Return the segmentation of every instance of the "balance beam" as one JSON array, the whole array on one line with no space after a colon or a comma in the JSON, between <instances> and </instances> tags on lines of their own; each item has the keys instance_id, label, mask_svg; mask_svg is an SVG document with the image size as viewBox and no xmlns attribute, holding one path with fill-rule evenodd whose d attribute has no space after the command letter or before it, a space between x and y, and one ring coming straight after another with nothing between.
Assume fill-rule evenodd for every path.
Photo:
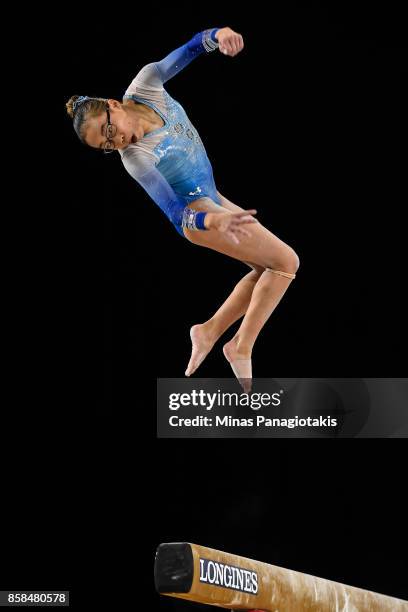
<instances>
[{"instance_id":1,"label":"balance beam","mask_svg":"<svg viewBox=\"0 0 408 612\"><path fill-rule=\"evenodd\" d=\"M350 586L227 553L189 543L162 543L157 549L154 569L156 589L160 594L227 609L266 612L408 612L408 602Z\"/></svg>"}]
</instances>

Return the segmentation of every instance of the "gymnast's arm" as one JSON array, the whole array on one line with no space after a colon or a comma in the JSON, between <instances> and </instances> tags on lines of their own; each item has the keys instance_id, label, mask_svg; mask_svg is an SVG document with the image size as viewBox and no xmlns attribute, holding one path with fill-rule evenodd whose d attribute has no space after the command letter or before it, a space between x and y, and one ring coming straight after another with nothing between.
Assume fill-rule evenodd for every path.
<instances>
[{"instance_id":1,"label":"gymnast's arm","mask_svg":"<svg viewBox=\"0 0 408 612\"><path fill-rule=\"evenodd\" d=\"M218 36L218 32L222 29L218 28L214 28L205 30L196 34L186 43L173 51L160 61L154 63L161 84L165 83L188 65L192 60L206 52L208 53L213 51L219 47Z\"/></svg>"},{"instance_id":2,"label":"gymnast's arm","mask_svg":"<svg viewBox=\"0 0 408 612\"><path fill-rule=\"evenodd\" d=\"M157 89L163 89L163 84L173 77L190 63L194 59L205 52L209 53L220 47L221 51L220 43L224 44L223 50L226 54L228 45L235 34L229 27L224 28L214 28L205 30L194 35L192 39L180 47L174 50L161 60L156 62L152 62L144 66L135 78L137 85L142 85Z\"/></svg>"},{"instance_id":3,"label":"gymnast's arm","mask_svg":"<svg viewBox=\"0 0 408 612\"><path fill-rule=\"evenodd\" d=\"M227 211L214 213L194 210L185 204L176 194L169 183L155 166L153 162L148 163L144 161L136 165L128 160L123 160L128 173L139 183L173 223L179 227L194 230L208 230L213 229L225 233L236 243L240 243L237 234L249 234L241 225L257 222L252 215L256 214L256 210L252 209L234 213Z\"/></svg>"},{"instance_id":4,"label":"gymnast's arm","mask_svg":"<svg viewBox=\"0 0 408 612\"><path fill-rule=\"evenodd\" d=\"M239 53L244 47L243 38L241 34L234 32L230 27L206 29L196 34L190 41L173 51L160 61L149 63L142 68L134 80L135 85L148 87L161 90L164 83L173 77L190 63L194 59L205 52L209 53L217 48L228 56L233 57Z\"/></svg>"}]
</instances>

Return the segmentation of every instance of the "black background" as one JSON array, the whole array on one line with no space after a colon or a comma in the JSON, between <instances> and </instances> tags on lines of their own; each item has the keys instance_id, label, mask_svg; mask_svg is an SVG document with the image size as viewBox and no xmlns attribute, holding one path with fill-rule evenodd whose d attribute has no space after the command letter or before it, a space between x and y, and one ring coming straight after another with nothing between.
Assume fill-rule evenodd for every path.
<instances>
[{"instance_id":1,"label":"black background","mask_svg":"<svg viewBox=\"0 0 408 612\"><path fill-rule=\"evenodd\" d=\"M404 376L406 338L404 312L407 98L407 60L401 11L306 2L268 10L261 3L216 10L209 5L73 6L59 13L38 6L7 21L13 36L4 56L12 77L2 123L14 131L6 178L11 181L11 197L4 209L5 329L10 335L3 374L10 388L2 419L3 481L2 588L71 588L75 606L103 587L98 602L149 603L156 609L188 610L190 605L160 598L153 592L152 571L155 547L162 541L189 541L396 596L407 597L402 442L381 440L336 444L332 441L172 441L155 439L155 380L159 376L182 377L190 355L189 326L208 318L247 270L242 264L184 241L157 207L125 171L116 154L104 157L80 144L65 113L65 102L74 94L120 98L140 67L165 55L204 28L227 25L244 35L245 50L233 60L216 52L199 58L166 85L170 94L182 103L205 143L219 191L241 207L257 207L259 220L296 250L301 260L298 276L260 336L253 353L255 376ZM231 375L218 344L197 374L204 377Z\"/></svg>"}]
</instances>

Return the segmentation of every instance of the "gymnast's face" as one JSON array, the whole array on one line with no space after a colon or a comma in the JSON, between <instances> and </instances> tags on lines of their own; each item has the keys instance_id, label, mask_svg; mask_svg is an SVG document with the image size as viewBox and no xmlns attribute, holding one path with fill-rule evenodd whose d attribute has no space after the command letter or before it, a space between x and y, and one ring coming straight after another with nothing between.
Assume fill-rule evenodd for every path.
<instances>
[{"instance_id":1,"label":"gymnast's face","mask_svg":"<svg viewBox=\"0 0 408 612\"><path fill-rule=\"evenodd\" d=\"M85 139L87 144L92 147L103 150L108 139L110 148L121 149L137 141L136 129L134 119L128 109L115 99L109 99L108 102L111 127L108 128L108 112L104 111L96 117L89 117L86 121L86 134Z\"/></svg>"}]
</instances>

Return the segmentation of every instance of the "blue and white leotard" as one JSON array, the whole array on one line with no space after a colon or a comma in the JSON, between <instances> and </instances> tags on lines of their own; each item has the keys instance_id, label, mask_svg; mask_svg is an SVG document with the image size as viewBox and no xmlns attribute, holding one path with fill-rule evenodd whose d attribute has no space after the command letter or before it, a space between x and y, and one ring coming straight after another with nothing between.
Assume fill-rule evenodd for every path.
<instances>
[{"instance_id":1,"label":"blue and white leotard","mask_svg":"<svg viewBox=\"0 0 408 612\"><path fill-rule=\"evenodd\" d=\"M182 227L205 230L204 219L207 213L194 211L187 205L197 199L205 196L209 197L217 204L221 205L214 180L212 167L200 137L180 103L173 99L163 87L164 83L178 73L199 55L210 52L219 47L215 37L218 27L197 33L189 42L173 51L162 60L145 65L131 82L123 97L150 106L163 118L164 126L149 133L136 143L119 150L124 166L129 173L146 191L172 222L179 233L184 236Z\"/></svg>"}]
</instances>

